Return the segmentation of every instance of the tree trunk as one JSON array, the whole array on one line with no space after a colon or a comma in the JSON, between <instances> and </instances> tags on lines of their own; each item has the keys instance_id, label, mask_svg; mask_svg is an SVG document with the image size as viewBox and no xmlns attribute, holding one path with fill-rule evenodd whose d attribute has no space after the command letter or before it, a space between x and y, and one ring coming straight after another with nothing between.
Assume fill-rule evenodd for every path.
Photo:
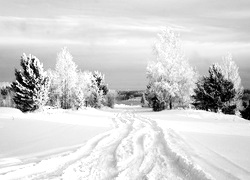
<instances>
[{"instance_id":1,"label":"tree trunk","mask_svg":"<svg viewBox=\"0 0 250 180\"><path fill-rule=\"evenodd\" d=\"M169 107L171 111L172 108L172 99L170 98L169 103Z\"/></svg>"}]
</instances>

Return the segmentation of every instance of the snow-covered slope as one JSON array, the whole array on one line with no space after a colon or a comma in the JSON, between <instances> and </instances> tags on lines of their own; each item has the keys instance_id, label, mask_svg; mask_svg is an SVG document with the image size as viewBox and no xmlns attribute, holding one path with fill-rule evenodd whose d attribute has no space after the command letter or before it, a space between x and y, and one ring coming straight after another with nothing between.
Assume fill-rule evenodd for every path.
<instances>
[{"instance_id":1,"label":"snow-covered slope","mask_svg":"<svg viewBox=\"0 0 250 180\"><path fill-rule=\"evenodd\" d=\"M39 118L36 118L36 122L56 123L56 124L80 126L90 128L110 127L104 131L100 132L94 137L88 137L89 139L85 144L70 150L64 151L56 155L44 157L36 161L22 161L11 166L3 166L0 169L0 179L64 179L68 180L81 179L99 180L104 179L128 180L153 179L174 179L192 180L213 179L249 179L250 175L248 168L250 164L248 153L250 145L249 141L250 134L248 130L250 129L249 122L235 116L228 116L201 111L186 110L172 111L164 111L156 113L148 109L137 107L118 106L115 110L107 109L106 112L93 110L65 112L48 114L40 113L27 115L34 118L39 114ZM87 117L93 120L94 124L79 121L84 117L87 121ZM56 117L64 117L64 122L59 122ZM66 119L70 118L71 122ZM113 127L110 128L111 123Z\"/></svg>"},{"instance_id":2,"label":"snow-covered slope","mask_svg":"<svg viewBox=\"0 0 250 180\"><path fill-rule=\"evenodd\" d=\"M134 180L143 179L211 179L211 177L204 172L190 161L179 154L173 151L161 128L155 122L143 117L138 116L131 112L124 112L119 114L113 119L114 129L99 135L91 139L83 146L74 152L55 157L36 163L29 164L8 169L9 168L2 169L2 175L0 179L24 178L33 179L99 179L136 179ZM172 135L166 135L169 137Z\"/></svg>"}]
</instances>

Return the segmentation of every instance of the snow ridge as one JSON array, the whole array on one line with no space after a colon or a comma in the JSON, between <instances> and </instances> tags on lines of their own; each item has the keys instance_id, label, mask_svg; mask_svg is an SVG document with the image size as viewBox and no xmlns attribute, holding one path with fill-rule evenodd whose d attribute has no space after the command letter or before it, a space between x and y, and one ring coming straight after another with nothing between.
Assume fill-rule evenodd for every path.
<instances>
[{"instance_id":1,"label":"snow ridge","mask_svg":"<svg viewBox=\"0 0 250 180\"><path fill-rule=\"evenodd\" d=\"M105 133L99 135L88 141L85 145L74 152L61 156L56 157L25 166L20 166L20 167L0 175L0 179L38 179L83 180L87 179L94 180L144 180L148 179L161 180L166 179L205 180L212 179L210 176L193 164L190 160L174 151L167 138L171 138L171 136L163 132L163 130L159 127L155 121L136 115L131 111L126 111L117 114L115 118L113 118L114 129Z\"/></svg>"}]
</instances>

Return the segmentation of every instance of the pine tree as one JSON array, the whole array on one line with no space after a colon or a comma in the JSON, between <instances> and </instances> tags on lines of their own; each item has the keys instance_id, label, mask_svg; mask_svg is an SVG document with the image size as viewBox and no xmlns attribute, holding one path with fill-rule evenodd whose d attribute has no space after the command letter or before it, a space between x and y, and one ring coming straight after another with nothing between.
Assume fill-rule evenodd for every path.
<instances>
[{"instance_id":1,"label":"pine tree","mask_svg":"<svg viewBox=\"0 0 250 180\"><path fill-rule=\"evenodd\" d=\"M193 88L194 90L197 75L193 68L189 65L188 61L183 52L182 47L181 41L178 35L177 35L170 29L166 29L162 31L162 33L158 34L158 38L153 50L156 58L148 63L147 70L147 77L149 81L150 88L148 90L153 94L154 100L157 95L157 102L160 101L162 105L159 107L163 107L163 104L169 104L169 108L172 109L174 102L180 103L186 105L191 102L190 96L193 94Z\"/></svg>"},{"instance_id":2,"label":"pine tree","mask_svg":"<svg viewBox=\"0 0 250 180\"><path fill-rule=\"evenodd\" d=\"M242 118L250 120L250 99L247 106L246 101L245 104L245 109L240 111L241 113Z\"/></svg>"},{"instance_id":3,"label":"pine tree","mask_svg":"<svg viewBox=\"0 0 250 180\"><path fill-rule=\"evenodd\" d=\"M95 82L98 88L100 92L101 91L102 91L104 96L105 95L108 93L108 88L106 84L105 83L105 78L103 74L97 71L96 70L93 74L94 82L95 80L94 84Z\"/></svg>"},{"instance_id":4,"label":"pine tree","mask_svg":"<svg viewBox=\"0 0 250 180\"><path fill-rule=\"evenodd\" d=\"M220 66L217 64L213 64L209 69L209 76L204 76L202 79L197 82L197 86L195 90L194 89L195 95L193 95L194 101L194 105L197 109L210 110L214 112L222 111L223 113L230 114L234 114L235 112L236 105L235 105L233 100L236 94L233 83L225 78L223 74L222 75L222 70Z\"/></svg>"},{"instance_id":5,"label":"pine tree","mask_svg":"<svg viewBox=\"0 0 250 180\"><path fill-rule=\"evenodd\" d=\"M15 70L16 81L12 83L12 87L15 94L13 99L15 103L17 108L24 112L31 111L33 111L39 108L44 105L48 99L48 86L49 80L46 74L43 70L43 66L40 62L39 59L32 55L26 56L24 53L21 59L21 66L23 69L23 71L19 70Z\"/></svg>"}]
</instances>

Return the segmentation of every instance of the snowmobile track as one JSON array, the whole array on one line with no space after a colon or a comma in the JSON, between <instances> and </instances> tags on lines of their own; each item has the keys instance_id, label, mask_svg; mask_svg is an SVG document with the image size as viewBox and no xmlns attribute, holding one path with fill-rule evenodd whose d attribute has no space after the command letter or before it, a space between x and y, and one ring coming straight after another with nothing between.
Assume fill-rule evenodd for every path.
<instances>
[{"instance_id":1,"label":"snowmobile track","mask_svg":"<svg viewBox=\"0 0 250 180\"><path fill-rule=\"evenodd\" d=\"M144 117L136 115L132 110L119 113L113 118L114 129L105 133L99 135L89 140L85 145L74 152L65 155L52 158L36 163L21 166L1 174L0 175L0 179L36 179L81 180L145 180L149 179L156 180L162 180L167 179L176 180L207 180L212 178L186 158L180 155L169 146L168 138L172 136L166 136L166 133L158 126L156 122Z\"/></svg>"}]
</instances>

